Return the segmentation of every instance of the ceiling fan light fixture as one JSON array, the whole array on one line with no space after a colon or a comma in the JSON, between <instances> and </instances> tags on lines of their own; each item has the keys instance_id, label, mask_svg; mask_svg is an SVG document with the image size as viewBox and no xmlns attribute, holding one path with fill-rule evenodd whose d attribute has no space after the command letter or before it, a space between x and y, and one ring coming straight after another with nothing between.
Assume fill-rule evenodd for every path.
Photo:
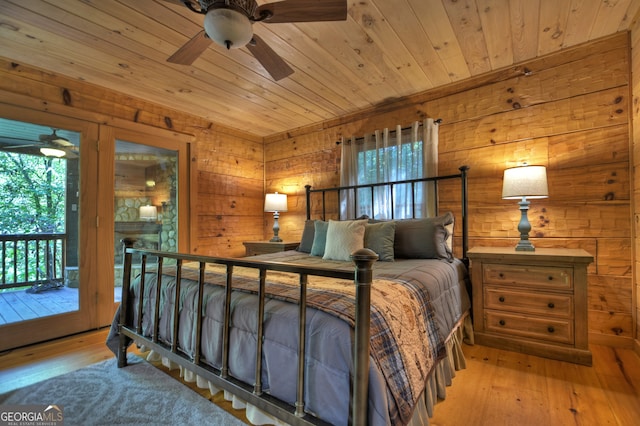
<instances>
[{"instance_id":1,"label":"ceiling fan light fixture","mask_svg":"<svg viewBox=\"0 0 640 426\"><path fill-rule=\"evenodd\" d=\"M231 9L225 8L217 8L208 11L204 19L204 29L209 38L218 44L227 48L227 49L240 48L250 42L253 36L252 24L246 15Z\"/></svg>"},{"instance_id":2,"label":"ceiling fan light fixture","mask_svg":"<svg viewBox=\"0 0 640 426\"><path fill-rule=\"evenodd\" d=\"M44 155L50 157L55 157L59 158L65 156L65 151L59 149L53 148L42 147L41 149L40 147L40 152Z\"/></svg>"}]
</instances>

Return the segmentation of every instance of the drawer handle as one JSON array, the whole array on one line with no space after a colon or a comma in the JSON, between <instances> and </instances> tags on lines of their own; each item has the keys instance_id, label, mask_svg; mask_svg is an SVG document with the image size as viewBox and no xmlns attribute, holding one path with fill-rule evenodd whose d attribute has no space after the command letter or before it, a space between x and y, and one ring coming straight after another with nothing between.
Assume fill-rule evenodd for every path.
<instances>
[{"instance_id":1,"label":"drawer handle","mask_svg":"<svg viewBox=\"0 0 640 426\"><path fill-rule=\"evenodd\" d=\"M499 323L502 327L503 326L506 324L505 321L506 320L500 320Z\"/></svg>"},{"instance_id":2,"label":"drawer handle","mask_svg":"<svg viewBox=\"0 0 640 426\"><path fill-rule=\"evenodd\" d=\"M554 333L555 330L553 326L549 326L547 329L549 333Z\"/></svg>"},{"instance_id":3,"label":"drawer handle","mask_svg":"<svg viewBox=\"0 0 640 426\"><path fill-rule=\"evenodd\" d=\"M549 308L552 309L556 306L554 304L553 302L549 302L548 305Z\"/></svg>"},{"instance_id":4,"label":"drawer handle","mask_svg":"<svg viewBox=\"0 0 640 426\"><path fill-rule=\"evenodd\" d=\"M553 276L548 276L548 281L552 281L553 280Z\"/></svg>"},{"instance_id":5,"label":"drawer handle","mask_svg":"<svg viewBox=\"0 0 640 426\"><path fill-rule=\"evenodd\" d=\"M504 302L505 300L504 296L500 296L498 300L500 301L498 302Z\"/></svg>"},{"instance_id":6,"label":"drawer handle","mask_svg":"<svg viewBox=\"0 0 640 426\"><path fill-rule=\"evenodd\" d=\"M504 274L501 272L497 275L501 278L504 278Z\"/></svg>"}]
</instances>

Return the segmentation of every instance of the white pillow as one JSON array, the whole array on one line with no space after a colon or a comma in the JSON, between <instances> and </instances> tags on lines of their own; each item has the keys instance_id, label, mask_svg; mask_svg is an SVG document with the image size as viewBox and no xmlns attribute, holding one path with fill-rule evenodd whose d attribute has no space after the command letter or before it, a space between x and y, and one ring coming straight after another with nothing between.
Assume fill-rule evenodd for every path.
<instances>
[{"instance_id":1,"label":"white pillow","mask_svg":"<svg viewBox=\"0 0 640 426\"><path fill-rule=\"evenodd\" d=\"M339 260L346 261L351 260L350 256L354 251L364 248L364 240L365 226L368 221L364 220L336 221L330 220L328 226L326 244L323 259L328 260Z\"/></svg>"}]
</instances>

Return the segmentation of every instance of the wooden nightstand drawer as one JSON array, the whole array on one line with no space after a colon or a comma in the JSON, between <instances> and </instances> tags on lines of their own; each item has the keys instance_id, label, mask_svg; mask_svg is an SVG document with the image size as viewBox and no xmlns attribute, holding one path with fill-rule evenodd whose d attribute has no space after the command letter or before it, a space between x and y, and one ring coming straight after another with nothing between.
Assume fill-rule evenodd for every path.
<instances>
[{"instance_id":1,"label":"wooden nightstand drawer","mask_svg":"<svg viewBox=\"0 0 640 426\"><path fill-rule=\"evenodd\" d=\"M559 343L574 344L573 330L572 323L568 320L553 319L511 314L503 312L491 311L485 311L485 329L490 332L494 332L504 334Z\"/></svg>"},{"instance_id":2,"label":"wooden nightstand drawer","mask_svg":"<svg viewBox=\"0 0 640 426\"><path fill-rule=\"evenodd\" d=\"M573 268L557 267L542 267L529 265L483 264L483 283L488 284L505 285L522 286L538 288L557 289L571 289L573 286Z\"/></svg>"},{"instance_id":3,"label":"wooden nightstand drawer","mask_svg":"<svg viewBox=\"0 0 640 426\"><path fill-rule=\"evenodd\" d=\"M502 310L526 314L532 314L568 318L572 318L573 308L573 298L569 295L542 293L536 293L513 290L502 288L488 287L484 289L484 305L486 309L491 309Z\"/></svg>"},{"instance_id":4,"label":"wooden nightstand drawer","mask_svg":"<svg viewBox=\"0 0 640 426\"><path fill-rule=\"evenodd\" d=\"M592 364L592 356L588 346L587 265L593 261L593 256L581 249L539 248L532 252L520 251L505 247L476 247L466 252L470 260L473 304L473 322L475 343L588 365Z\"/></svg>"}]
</instances>

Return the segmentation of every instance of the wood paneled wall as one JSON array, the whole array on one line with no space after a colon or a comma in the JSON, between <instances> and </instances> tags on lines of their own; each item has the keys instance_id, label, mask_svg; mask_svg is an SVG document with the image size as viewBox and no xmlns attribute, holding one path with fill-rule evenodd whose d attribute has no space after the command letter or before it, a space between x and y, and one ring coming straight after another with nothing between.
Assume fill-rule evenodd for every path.
<instances>
[{"instance_id":1,"label":"wood paneled wall","mask_svg":"<svg viewBox=\"0 0 640 426\"><path fill-rule=\"evenodd\" d=\"M262 138L239 132L228 127L132 98L126 95L90 85L81 81L62 77L52 72L28 67L0 58L0 102L12 105L16 105L122 128L133 129L143 132L147 129L159 128L193 136L191 158L192 174L191 197L195 212L189 212L196 227L191 231L190 251L198 254L227 256L244 256L242 241L263 239L264 219L262 212L264 177L263 148Z\"/></svg>"},{"instance_id":2,"label":"wood paneled wall","mask_svg":"<svg viewBox=\"0 0 640 426\"><path fill-rule=\"evenodd\" d=\"M635 284L634 289L635 311L635 331L636 335L635 346L636 353L640 354L640 16L635 21L634 25L631 30L631 44L632 54L631 58L632 70L632 91L633 95L632 112L632 151L633 165L632 169L633 181L633 196L634 246L634 260Z\"/></svg>"},{"instance_id":3,"label":"wood paneled wall","mask_svg":"<svg viewBox=\"0 0 640 426\"><path fill-rule=\"evenodd\" d=\"M529 217L533 227L533 243L539 247L561 247L584 248L596 258L589 268L589 328L593 341L631 346L634 338L630 183L630 46L627 32L569 50L541 58L490 74L386 104L378 108L308 128L297 129L265 139L265 173L267 190L278 190L291 195L289 211L280 217L281 235L288 240L300 237L304 219L303 185L330 186L339 182L340 138L363 134L387 126L404 125L425 117L440 118L439 174L456 173L459 166L469 164L469 202L470 246L514 246L519 238L517 227L520 213L516 202L501 199L502 172L506 168L527 163L547 166L550 197L532 201ZM441 209L454 209L460 198L458 191L443 187L441 191Z\"/></svg>"}]
</instances>

